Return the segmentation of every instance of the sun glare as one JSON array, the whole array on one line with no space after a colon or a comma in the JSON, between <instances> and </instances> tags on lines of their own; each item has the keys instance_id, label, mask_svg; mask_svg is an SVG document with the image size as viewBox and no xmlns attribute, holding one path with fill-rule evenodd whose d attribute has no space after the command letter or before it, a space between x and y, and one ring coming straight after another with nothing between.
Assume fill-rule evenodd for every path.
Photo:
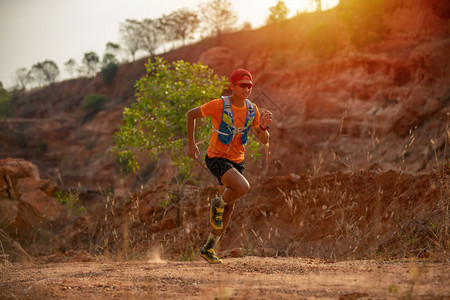
<instances>
[{"instance_id":1,"label":"sun glare","mask_svg":"<svg viewBox=\"0 0 450 300\"><path fill-rule=\"evenodd\" d=\"M289 8L290 12L290 16L292 16L298 13L311 12L316 11L317 7L316 1L312 0L286 0L285 3L288 8ZM323 10L327 10L332 8L338 5L339 1L340 0L322 0L321 3L321 9Z\"/></svg>"},{"instance_id":2,"label":"sun glare","mask_svg":"<svg viewBox=\"0 0 450 300\"><path fill-rule=\"evenodd\" d=\"M254 28L259 27L265 24L266 20L270 13L270 7L274 6L279 2L276 0L259 0L258 5L254 5L254 2L250 1L246 2L243 2L236 6L236 8L239 7L238 12L240 16L241 21L249 21ZM316 10L316 1L312 0L284 0L284 2L289 11L288 17L292 17L298 14L312 12ZM338 5L339 0L322 0L321 2L322 10L327 10L332 8Z\"/></svg>"}]
</instances>

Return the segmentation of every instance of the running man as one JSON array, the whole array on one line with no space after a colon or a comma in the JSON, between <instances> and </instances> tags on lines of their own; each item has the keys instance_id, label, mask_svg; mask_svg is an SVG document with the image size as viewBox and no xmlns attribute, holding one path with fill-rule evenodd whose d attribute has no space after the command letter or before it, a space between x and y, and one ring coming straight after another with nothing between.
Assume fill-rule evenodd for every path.
<instances>
[{"instance_id":1,"label":"running man","mask_svg":"<svg viewBox=\"0 0 450 300\"><path fill-rule=\"evenodd\" d=\"M247 180L243 175L245 150L244 146L247 141L250 128L252 128L261 143L266 144L269 140L269 126L272 121L272 114L269 110L260 116L258 107L248 99L253 87L252 77L249 71L242 69L236 69L229 77L229 87L232 91L232 95L213 100L201 106L191 109L187 114L188 149L187 153L191 158L196 159L200 153L195 141L195 119L207 117L211 117L212 132L205 160L207 166L211 173L219 180L219 196L211 199L210 217L211 229L208 239L199 254L211 264L219 264L223 262L217 256L215 250L217 243L227 227L236 201L248 193L250 186Z\"/></svg>"}]
</instances>

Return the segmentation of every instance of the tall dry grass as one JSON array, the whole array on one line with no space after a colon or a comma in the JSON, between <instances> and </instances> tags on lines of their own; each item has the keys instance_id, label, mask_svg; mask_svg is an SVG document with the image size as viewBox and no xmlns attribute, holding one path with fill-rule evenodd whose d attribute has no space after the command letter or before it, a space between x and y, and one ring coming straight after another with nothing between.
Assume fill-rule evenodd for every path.
<instances>
[{"instance_id":1,"label":"tall dry grass","mask_svg":"<svg viewBox=\"0 0 450 300\"><path fill-rule=\"evenodd\" d=\"M295 238L287 247L286 255L316 255L333 259L352 258L363 258L430 257L448 260L450 247L449 222L450 188L449 190L450 162L447 150L450 143L450 132L447 120L443 136L435 137L418 137L416 131L417 127L411 130L402 150L398 170L382 171L377 167L371 169L374 156L370 152L375 150L380 141L375 134L371 134L371 141L365 149L369 169L361 170L352 164L352 158L350 154L343 158L336 155L334 159L347 167L348 171L336 172L332 174L320 175L323 162L323 154L319 153L313 164L308 176L299 182L297 188L286 190L280 190L287 207L295 233ZM433 153L436 165L433 171L422 174L413 174L406 172L404 167L406 156L413 151L419 140L422 142L427 138Z\"/></svg>"},{"instance_id":2,"label":"tall dry grass","mask_svg":"<svg viewBox=\"0 0 450 300\"><path fill-rule=\"evenodd\" d=\"M345 164L347 170L324 174L325 154L320 152L312 163L311 170L304 175L270 186L265 182L261 186L263 190L259 195L259 187L254 187L249 195L238 203L229 229L219 244L219 253L234 255L252 255L313 256L333 259L417 257L422 258L429 257L447 259L450 247L449 220L450 190L449 186L450 166L447 149L450 142L450 132L447 124L444 136L426 138L432 148L436 167L433 172L422 174L409 174L400 164L398 170L383 171L376 168L361 169L353 163L351 155L341 157L337 151L334 160L340 164ZM45 235L50 253L67 249L84 249L99 260L122 260L145 259L157 249L160 258L186 261L198 259L198 252L205 241L209 231L208 214L208 198L216 194L216 190L186 185L180 191L180 185L167 185L163 187L145 187L121 197L115 195L113 189L99 190L101 198L96 205L81 211L82 199L73 200L75 222L67 225L64 231L54 232L52 240L50 235ZM410 133L399 156L399 161L406 161L408 152L424 138L415 128ZM364 149L368 167L372 166L380 139L372 132L371 138ZM81 193L72 193L79 198ZM0 247L0 254L6 254Z\"/></svg>"},{"instance_id":3,"label":"tall dry grass","mask_svg":"<svg viewBox=\"0 0 450 300\"><path fill-rule=\"evenodd\" d=\"M295 180L295 184L284 187L280 185L277 190L281 204L274 199L264 199L280 207L276 213L259 207L268 203L256 203L256 207L247 207L235 213L229 230L220 243L219 248L223 253L233 255L256 255L313 256L334 259L351 259L362 258L385 259L404 257L447 259L450 245L449 226L449 206L450 192L448 184L450 168L447 151L450 139L450 133L447 125L443 147L442 138L428 137L428 141L433 148L436 165L435 171L424 174L413 174L406 172L401 162L396 170L383 171L373 166L376 162L374 153L381 141L373 131L364 150L368 168L362 169L354 164L351 155L333 157L340 164L346 163L347 170L323 174L325 161L323 153L318 153L309 172ZM89 251L97 256L125 260L143 258L153 249L158 248L162 258L187 261L197 259L198 252L205 240L209 229L207 200L209 194L200 188L180 192L179 186L167 186L166 194L156 194L153 200L151 189L145 188L122 199L106 193L103 197L103 207L98 217L89 224ZM418 140L424 140L415 129L411 130L399 155L399 161L406 164L407 154L417 146ZM241 201L247 205L255 203L252 197L260 197L254 193ZM286 227L275 226L284 210ZM243 218L239 217L239 213L245 214Z\"/></svg>"}]
</instances>

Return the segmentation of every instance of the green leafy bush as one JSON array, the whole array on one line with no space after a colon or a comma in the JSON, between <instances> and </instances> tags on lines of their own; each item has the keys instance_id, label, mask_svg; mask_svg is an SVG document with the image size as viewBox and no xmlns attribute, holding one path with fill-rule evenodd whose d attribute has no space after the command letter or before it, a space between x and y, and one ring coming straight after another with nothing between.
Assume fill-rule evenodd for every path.
<instances>
[{"instance_id":1,"label":"green leafy bush","mask_svg":"<svg viewBox=\"0 0 450 300\"><path fill-rule=\"evenodd\" d=\"M107 99L105 96L96 94L92 94L86 96L82 104L82 109L85 111L99 111L101 108L103 104Z\"/></svg>"},{"instance_id":2,"label":"green leafy bush","mask_svg":"<svg viewBox=\"0 0 450 300\"><path fill-rule=\"evenodd\" d=\"M114 78L117 70L118 68L118 64L114 63L108 63L107 65L103 66L100 73L103 78L103 79L106 84L110 84Z\"/></svg>"},{"instance_id":3,"label":"green leafy bush","mask_svg":"<svg viewBox=\"0 0 450 300\"><path fill-rule=\"evenodd\" d=\"M152 62L151 58L146 65L147 75L137 82L135 86L137 99L131 106L124 109L120 130L114 134L115 145L113 152L118 156L120 161L127 161L134 172L139 166L136 155L141 152L146 153L149 158L158 159L159 155L165 152L170 153L174 167L178 169L178 174L185 178L190 174L190 168L193 162L185 153L184 149L187 144L186 115L188 110L220 96L226 84L226 78L221 78L213 74L213 70L200 63L191 64L184 61L176 61L169 65L164 59L156 57ZM197 140L206 140L210 132L210 126L197 126L196 132Z\"/></svg>"},{"instance_id":4,"label":"green leafy bush","mask_svg":"<svg viewBox=\"0 0 450 300\"><path fill-rule=\"evenodd\" d=\"M106 84L110 84L114 78L119 65L119 62L114 55L110 53L106 53L103 58L102 67L100 72Z\"/></svg>"},{"instance_id":5,"label":"green leafy bush","mask_svg":"<svg viewBox=\"0 0 450 300\"><path fill-rule=\"evenodd\" d=\"M58 202L63 205L68 209L70 215L75 214L75 215L79 215L85 212L86 208L83 206L79 206L79 192L67 192L59 190L56 190L54 194Z\"/></svg>"}]
</instances>

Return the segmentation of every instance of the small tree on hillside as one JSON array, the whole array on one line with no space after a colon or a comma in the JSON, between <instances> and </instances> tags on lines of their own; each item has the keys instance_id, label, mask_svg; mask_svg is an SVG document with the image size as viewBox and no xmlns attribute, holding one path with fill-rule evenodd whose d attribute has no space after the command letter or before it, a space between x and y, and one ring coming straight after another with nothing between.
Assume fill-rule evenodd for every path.
<instances>
[{"instance_id":1,"label":"small tree on hillside","mask_svg":"<svg viewBox=\"0 0 450 300\"><path fill-rule=\"evenodd\" d=\"M57 65L54 61L50 60L47 60L43 62L40 62L32 66L30 73L32 77L37 83L40 87L46 84L53 84L57 81L56 80L60 73L59 69Z\"/></svg>"},{"instance_id":2,"label":"small tree on hillside","mask_svg":"<svg viewBox=\"0 0 450 300\"><path fill-rule=\"evenodd\" d=\"M72 58L71 58L66 62L64 64L66 72L70 75L71 79L72 77L73 79L74 75L76 68L76 61Z\"/></svg>"},{"instance_id":3,"label":"small tree on hillside","mask_svg":"<svg viewBox=\"0 0 450 300\"><path fill-rule=\"evenodd\" d=\"M116 43L110 42L108 42L105 47L105 53L112 54L117 57L121 49L120 45Z\"/></svg>"},{"instance_id":4,"label":"small tree on hillside","mask_svg":"<svg viewBox=\"0 0 450 300\"><path fill-rule=\"evenodd\" d=\"M267 19L266 23L269 24L278 23L287 19L287 15L289 14L289 10L284 2L285 1L278 1L278 3L274 6L269 8L270 14Z\"/></svg>"},{"instance_id":5,"label":"small tree on hillside","mask_svg":"<svg viewBox=\"0 0 450 300\"><path fill-rule=\"evenodd\" d=\"M181 40L183 45L185 45L186 40L193 37L198 28L199 28L200 20L196 13L186 8L182 8L171 13L168 17L168 29L171 37L175 40Z\"/></svg>"},{"instance_id":6,"label":"small tree on hillside","mask_svg":"<svg viewBox=\"0 0 450 300\"><path fill-rule=\"evenodd\" d=\"M186 119L186 113L190 108L204 104L208 100L219 97L226 83L226 79L213 74L213 70L200 63L191 64L183 61L177 61L169 64L161 58L156 58L146 63L147 75L136 83L136 102L129 108L125 108L123 115L122 124L119 131L114 134L115 146L113 151L118 157L120 162L126 162L135 171L139 166L137 159L137 154L142 152L152 159L156 159L164 152L169 153L173 161L173 165L181 176L189 176L192 162L185 153L184 149L187 142ZM196 130L200 140L206 138L211 131L206 125Z\"/></svg>"},{"instance_id":7,"label":"small tree on hillside","mask_svg":"<svg viewBox=\"0 0 450 300\"><path fill-rule=\"evenodd\" d=\"M252 30L252 25L249 21L245 21L242 25L241 30L243 31L247 31Z\"/></svg>"},{"instance_id":8,"label":"small tree on hillside","mask_svg":"<svg viewBox=\"0 0 450 300\"><path fill-rule=\"evenodd\" d=\"M91 51L84 54L84 56L82 62L85 67L86 73L89 76L94 76L97 72L100 64L100 60L98 56L95 52Z\"/></svg>"},{"instance_id":9,"label":"small tree on hillside","mask_svg":"<svg viewBox=\"0 0 450 300\"><path fill-rule=\"evenodd\" d=\"M100 72L106 84L110 84L114 78L119 65L119 62L113 53L105 53L103 57L102 63L102 67Z\"/></svg>"},{"instance_id":10,"label":"small tree on hillside","mask_svg":"<svg viewBox=\"0 0 450 300\"><path fill-rule=\"evenodd\" d=\"M126 19L126 21L120 24L119 29L120 34L121 38L125 45L126 50L129 52L132 57L132 60L135 61L135 56L141 45L141 24L139 21L131 19Z\"/></svg>"},{"instance_id":11,"label":"small tree on hillside","mask_svg":"<svg viewBox=\"0 0 450 300\"><path fill-rule=\"evenodd\" d=\"M105 52L102 59L101 70L100 72L106 84L110 84L114 78L119 65L119 61L116 56L120 49L119 45L111 42L107 42L105 49Z\"/></svg>"},{"instance_id":12,"label":"small tree on hillside","mask_svg":"<svg viewBox=\"0 0 450 300\"><path fill-rule=\"evenodd\" d=\"M25 68L20 68L16 70L15 76L17 83L23 91L24 90L25 90L28 83L32 81L32 78L30 72Z\"/></svg>"},{"instance_id":13,"label":"small tree on hillside","mask_svg":"<svg viewBox=\"0 0 450 300\"><path fill-rule=\"evenodd\" d=\"M225 0L211 0L199 8L201 12L203 21L206 25L205 31L213 36L216 36L220 42L221 36L224 32L232 30L236 23L238 19L234 9L229 1Z\"/></svg>"},{"instance_id":14,"label":"small tree on hillside","mask_svg":"<svg viewBox=\"0 0 450 300\"><path fill-rule=\"evenodd\" d=\"M315 3L316 7L316 11L322 11L322 0L311 0Z\"/></svg>"},{"instance_id":15,"label":"small tree on hillside","mask_svg":"<svg viewBox=\"0 0 450 300\"><path fill-rule=\"evenodd\" d=\"M162 45L166 37L165 32L165 28L163 18L152 20L154 19L144 19L140 24L140 35L139 48L147 52L151 56L155 55L155 52L158 47Z\"/></svg>"},{"instance_id":16,"label":"small tree on hillside","mask_svg":"<svg viewBox=\"0 0 450 300\"><path fill-rule=\"evenodd\" d=\"M41 71L42 67L41 63L37 63L32 66L30 70L30 77L32 81L33 82L38 86L44 86L45 82L45 78L43 72Z\"/></svg>"}]
</instances>

